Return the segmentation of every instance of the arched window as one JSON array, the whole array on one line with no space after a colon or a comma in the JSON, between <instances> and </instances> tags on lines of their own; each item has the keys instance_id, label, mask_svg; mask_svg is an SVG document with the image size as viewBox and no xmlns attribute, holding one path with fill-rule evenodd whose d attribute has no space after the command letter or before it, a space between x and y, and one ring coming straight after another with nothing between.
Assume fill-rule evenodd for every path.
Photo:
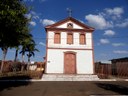
<instances>
[{"instance_id":1,"label":"arched window","mask_svg":"<svg viewBox=\"0 0 128 96\"><path fill-rule=\"evenodd\" d=\"M73 28L73 24L72 23L68 23L67 26L67 28Z\"/></svg>"},{"instance_id":2,"label":"arched window","mask_svg":"<svg viewBox=\"0 0 128 96\"><path fill-rule=\"evenodd\" d=\"M54 43L56 44L60 44L61 39L60 34L61 33L55 33L54 36Z\"/></svg>"},{"instance_id":3,"label":"arched window","mask_svg":"<svg viewBox=\"0 0 128 96\"><path fill-rule=\"evenodd\" d=\"M81 44L85 44L85 34L80 34L80 35L79 39L80 37L79 42Z\"/></svg>"}]
</instances>

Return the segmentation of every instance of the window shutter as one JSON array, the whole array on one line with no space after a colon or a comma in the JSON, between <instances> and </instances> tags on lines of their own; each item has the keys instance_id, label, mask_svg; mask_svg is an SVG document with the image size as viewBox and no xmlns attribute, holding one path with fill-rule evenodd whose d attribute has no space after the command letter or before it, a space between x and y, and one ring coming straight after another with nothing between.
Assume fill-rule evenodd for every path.
<instances>
[{"instance_id":1,"label":"window shutter","mask_svg":"<svg viewBox=\"0 0 128 96\"><path fill-rule=\"evenodd\" d=\"M60 38L61 40L60 35L60 33L55 33L54 38L54 42L55 44L59 44L60 42Z\"/></svg>"},{"instance_id":2,"label":"window shutter","mask_svg":"<svg viewBox=\"0 0 128 96\"><path fill-rule=\"evenodd\" d=\"M85 44L85 34L80 34L80 44Z\"/></svg>"},{"instance_id":3,"label":"window shutter","mask_svg":"<svg viewBox=\"0 0 128 96\"><path fill-rule=\"evenodd\" d=\"M67 36L67 44L73 44L73 34L72 33L68 33Z\"/></svg>"}]
</instances>

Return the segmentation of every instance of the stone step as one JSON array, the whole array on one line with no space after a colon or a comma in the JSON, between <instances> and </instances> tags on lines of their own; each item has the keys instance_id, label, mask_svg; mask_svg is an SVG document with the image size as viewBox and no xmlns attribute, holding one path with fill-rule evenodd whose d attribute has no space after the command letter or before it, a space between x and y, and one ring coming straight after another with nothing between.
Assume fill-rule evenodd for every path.
<instances>
[{"instance_id":1,"label":"stone step","mask_svg":"<svg viewBox=\"0 0 128 96\"><path fill-rule=\"evenodd\" d=\"M65 74L44 74L42 77L42 81L95 81L99 80L98 76L96 75L78 75L74 74L76 75L72 74L67 74L69 75Z\"/></svg>"}]
</instances>

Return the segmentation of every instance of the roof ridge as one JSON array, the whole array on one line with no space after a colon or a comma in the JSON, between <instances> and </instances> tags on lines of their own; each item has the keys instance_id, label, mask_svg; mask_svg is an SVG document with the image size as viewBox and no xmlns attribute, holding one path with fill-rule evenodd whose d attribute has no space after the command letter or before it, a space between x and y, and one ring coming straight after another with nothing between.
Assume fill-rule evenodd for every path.
<instances>
[{"instance_id":1,"label":"roof ridge","mask_svg":"<svg viewBox=\"0 0 128 96\"><path fill-rule=\"evenodd\" d=\"M68 17L55 23L51 25L46 26L45 28L51 28L64 23L68 21L69 20L70 20L75 23L86 29L94 30L94 28L87 25L72 17Z\"/></svg>"}]
</instances>

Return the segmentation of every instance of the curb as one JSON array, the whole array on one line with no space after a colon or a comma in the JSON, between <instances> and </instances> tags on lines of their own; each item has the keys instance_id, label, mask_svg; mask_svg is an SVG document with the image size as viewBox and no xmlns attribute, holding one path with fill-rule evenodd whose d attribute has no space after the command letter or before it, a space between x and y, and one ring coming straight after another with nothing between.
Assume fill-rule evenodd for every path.
<instances>
[{"instance_id":1,"label":"curb","mask_svg":"<svg viewBox=\"0 0 128 96\"><path fill-rule=\"evenodd\" d=\"M39 81L44 82L49 82L47 81L43 81L42 79L36 80L38 79L31 79L29 80L0 80L0 82L14 82L18 81L22 82L26 81L35 82L41 82ZM98 80L83 80L86 81L128 81L128 79L100 79ZM55 82L57 82L56 80ZM82 80L81 82L83 82ZM74 81L73 80L73 82L74 82Z\"/></svg>"}]
</instances>

